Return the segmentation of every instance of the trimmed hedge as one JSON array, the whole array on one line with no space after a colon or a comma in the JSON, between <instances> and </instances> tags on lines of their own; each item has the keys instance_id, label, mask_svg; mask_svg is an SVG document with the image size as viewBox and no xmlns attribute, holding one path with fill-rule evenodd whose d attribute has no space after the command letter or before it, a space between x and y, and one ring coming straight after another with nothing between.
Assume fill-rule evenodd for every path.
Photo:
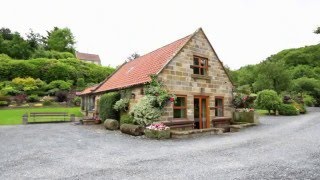
<instances>
[{"instance_id":1,"label":"trimmed hedge","mask_svg":"<svg viewBox=\"0 0 320 180\"><path fill-rule=\"evenodd\" d=\"M102 96L101 97L99 103L99 109L100 115L99 113L100 118L104 120L107 119L114 119L119 120L120 116L119 112L115 110L114 109L113 107L115 103L119 100L120 100L120 94L117 92L110 92L112 93L107 93Z\"/></svg>"},{"instance_id":2,"label":"trimmed hedge","mask_svg":"<svg viewBox=\"0 0 320 180\"><path fill-rule=\"evenodd\" d=\"M75 58L59 59L60 60L52 59L42 58L26 60L15 60L8 57L0 53L0 81L10 81L15 78L18 77L22 78L31 77L35 79L39 78L47 83L49 83L55 80L73 80L73 82L76 82L78 78L83 78L86 83L97 83L102 81L109 75L114 71L114 68L101 66L94 64L90 64L79 60Z\"/></svg>"},{"instance_id":3,"label":"trimmed hedge","mask_svg":"<svg viewBox=\"0 0 320 180\"><path fill-rule=\"evenodd\" d=\"M279 114L282 115L289 115L287 116L295 115L299 115L299 110L291 104L281 104L279 107Z\"/></svg>"}]
</instances>

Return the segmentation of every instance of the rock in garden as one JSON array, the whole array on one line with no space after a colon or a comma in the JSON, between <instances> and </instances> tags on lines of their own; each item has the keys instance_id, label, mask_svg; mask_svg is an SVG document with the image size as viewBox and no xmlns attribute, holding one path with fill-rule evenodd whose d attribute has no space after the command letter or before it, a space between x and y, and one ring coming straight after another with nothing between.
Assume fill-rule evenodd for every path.
<instances>
[{"instance_id":1,"label":"rock in garden","mask_svg":"<svg viewBox=\"0 0 320 180\"><path fill-rule=\"evenodd\" d=\"M117 120L111 119L106 119L104 122L104 127L107 129L111 130L115 130L119 129L119 122Z\"/></svg>"},{"instance_id":2,"label":"rock in garden","mask_svg":"<svg viewBox=\"0 0 320 180\"><path fill-rule=\"evenodd\" d=\"M138 136L143 135L144 128L142 126L130 124L122 124L120 128L121 132L127 134L135 136Z\"/></svg>"}]
</instances>

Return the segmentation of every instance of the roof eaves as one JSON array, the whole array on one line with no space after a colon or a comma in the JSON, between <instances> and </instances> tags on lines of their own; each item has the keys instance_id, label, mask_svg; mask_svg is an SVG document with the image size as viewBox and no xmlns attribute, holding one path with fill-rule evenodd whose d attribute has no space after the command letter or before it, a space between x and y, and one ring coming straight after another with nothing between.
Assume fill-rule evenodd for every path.
<instances>
[{"instance_id":1,"label":"roof eaves","mask_svg":"<svg viewBox=\"0 0 320 180\"><path fill-rule=\"evenodd\" d=\"M105 91L97 92L98 93L105 92L109 92L121 90L133 87L147 84L149 82L141 82L143 83L139 83L130 85L117 88L109 89Z\"/></svg>"},{"instance_id":2,"label":"roof eaves","mask_svg":"<svg viewBox=\"0 0 320 180\"><path fill-rule=\"evenodd\" d=\"M94 92L97 90L110 78L118 71L126 64L129 62L126 61L122 64L112 73L103 81L95 88L92 90L92 93L99 93L102 91Z\"/></svg>"}]
</instances>

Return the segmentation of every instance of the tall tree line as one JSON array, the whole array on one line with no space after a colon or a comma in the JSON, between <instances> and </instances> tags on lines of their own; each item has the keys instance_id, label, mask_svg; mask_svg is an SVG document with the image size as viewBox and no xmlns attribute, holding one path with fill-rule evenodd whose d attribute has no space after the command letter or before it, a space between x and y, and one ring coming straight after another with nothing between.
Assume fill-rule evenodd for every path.
<instances>
[{"instance_id":1,"label":"tall tree line","mask_svg":"<svg viewBox=\"0 0 320 180\"><path fill-rule=\"evenodd\" d=\"M75 38L69 28L61 28L55 27L51 30L46 32L48 33L44 36L38 33L34 32L31 28L24 38L19 32L14 32L8 28L0 28L0 54L6 54L12 58L17 59L26 59L43 57L46 58L55 58L54 55L61 53L65 53L64 59L66 57L73 56L75 49L74 44L75 46Z\"/></svg>"}]
</instances>

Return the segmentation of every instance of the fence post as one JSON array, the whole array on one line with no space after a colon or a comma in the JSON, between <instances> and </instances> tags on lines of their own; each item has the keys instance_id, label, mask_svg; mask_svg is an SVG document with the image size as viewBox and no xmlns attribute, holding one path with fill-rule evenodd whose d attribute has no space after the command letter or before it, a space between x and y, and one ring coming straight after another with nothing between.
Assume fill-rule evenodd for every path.
<instances>
[{"instance_id":1,"label":"fence post","mask_svg":"<svg viewBox=\"0 0 320 180\"><path fill-rule=\"evenodd\" d=\"M75 121L75 114L70 114L70 121L73 122Z\"/></svg>"},{"instance_id":2,"label":"fence post","mask_svg":"<svg viewBox=\"0 0 320 180\"><path fill-rule=\"evenodd\" d=\"M22 120L22 121L24 125L28 124L28 115L26 112L24 115L23 113Z\"/></svg>"}]
</instances>

